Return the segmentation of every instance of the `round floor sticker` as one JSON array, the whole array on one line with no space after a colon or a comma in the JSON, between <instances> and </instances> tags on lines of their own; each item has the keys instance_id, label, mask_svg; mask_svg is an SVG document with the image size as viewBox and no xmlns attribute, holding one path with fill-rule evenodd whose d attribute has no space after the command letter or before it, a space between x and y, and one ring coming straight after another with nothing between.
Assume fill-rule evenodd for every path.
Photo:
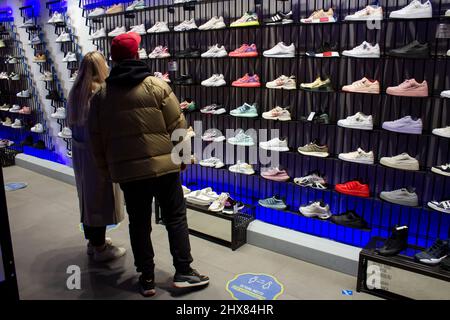
<instances>
[{"instance_id":1,"label":"round floor sticker","mask_svg":"<svg viewBox=\"0 0 450 320\"><path fill-rule=\"evenodd\" d=\"M15 191L21 189L26 188L28 184L23 182L11 182L13 183L9 183L5 184L5 191Z\"/></svg>"},{"instance_id":2,"label":"round floor sticker","mask_svg":"<svg viewBox=\"0 0 450 320\"><path fill-rule=\"evenodd\" d=\"M284 286L273 276L265 274L260 274L247 273L238 275L227 283L227 290L235 300L275 300L284 292Z\"/></svg>"}]
</instances>

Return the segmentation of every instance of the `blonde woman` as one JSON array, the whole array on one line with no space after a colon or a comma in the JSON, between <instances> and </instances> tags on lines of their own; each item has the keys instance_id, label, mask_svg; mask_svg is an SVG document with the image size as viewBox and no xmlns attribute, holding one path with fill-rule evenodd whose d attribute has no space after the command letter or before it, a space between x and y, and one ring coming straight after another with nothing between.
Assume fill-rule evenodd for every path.
<instances>
[{"instance_id":1,"label":"blonde woman","mask_svg":"<svg viewBox=\"0 0 450 320\"><path fill-rule=\"evenodd\" d=\"M88 241L88 255L92 255L94 260L98 262L103 262L119 258L125 254L125 249L113 246L111 240L105 237L106 226L116 224L123 220L123 204L122 195L119 188L98 171L93 157L89 140L89 131L87 127L87 118L90 106L90 100L93 95L101 86L110 73L104 55L97 51L87 53L81 63L77 77L69 94L68 103L68 117L69 125L72 129L73 145L72 155L81 216L85 237Z\"/></svg>"}]
</instances>

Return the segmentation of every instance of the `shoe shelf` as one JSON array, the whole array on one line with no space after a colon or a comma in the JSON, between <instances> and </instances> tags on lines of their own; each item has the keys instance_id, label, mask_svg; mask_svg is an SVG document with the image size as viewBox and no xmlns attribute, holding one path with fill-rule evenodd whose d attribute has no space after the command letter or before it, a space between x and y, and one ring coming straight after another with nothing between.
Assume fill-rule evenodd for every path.
<instances>
[{"instance_id":1,"label":"shoe shelf","mask_svg":"<svg viewBox=\"0 0 450 320\"><path fill-rule=\"evenodd\" d=\"M10 126L0 125L0 134L6 134L7 138L15 143L8 149L14 149L15 153L20 152L25 152L25 146L31 143L40 141L48 150L53 150L53 142L51 138L46 136L45 133L37 133L30 131L31 127L37 123L41 123L45 131L46 126L46 122L32 78L29 66L24 58L24 52L22 44L18 37L17 30L13 20L6 22L0 22L0 28L2 31L0 38L5 41L6 47L0 51L1 59L4 60L9 56L13 56L17 59L17 63L12 64L8 63L1 63L1 71L9 74L13 72L19 75L20 80L2 79L0 82L0 90L2 93L0 96L0 104L8 104L11 108L13 104L30 107L32 113L28 114L24 114L6 111L1 111L2 118L7 116L12 119L20 119L22 124L21 128L14 128ZM30 94L28 98L17 97L16 93L20 92L23 90L29 90Z\"/></svg>"},{"instance_id":2,"label":"shoe shelf","mask_svg":"<svg viewBox=\"0 0 450 320\"><path fill-rule=\"evenodd\" d=\"M45 99L51 101L50 105L54 113L59 108L66 108L66 100L64 97L63 87L57 76L57 71L55 68L55 64L50 57L50 53L47 48L42 29L38 22L38 17L33 6L20 7L20 12L24 23L31 18L34 23L33 27L24 28L28 34L29 43L34 52L34 57L38 54L44 54L46 58L46 61L37 63L39 66L39 70L42 76L47 72L52 73L52 81L45 81L45 88L48 92ZM59 119L49 118L52 120L57 122L59 126L59 132L61 132L64 127L68 127L68 123L66 119ZM66 144L66 148L69 153L72 149L72 139L66 138L62 138ZM40 41L38 44L32 44L32 38L39 37ZM48 129L45 135L49 135Z\"/></svg>"}]
</instances>

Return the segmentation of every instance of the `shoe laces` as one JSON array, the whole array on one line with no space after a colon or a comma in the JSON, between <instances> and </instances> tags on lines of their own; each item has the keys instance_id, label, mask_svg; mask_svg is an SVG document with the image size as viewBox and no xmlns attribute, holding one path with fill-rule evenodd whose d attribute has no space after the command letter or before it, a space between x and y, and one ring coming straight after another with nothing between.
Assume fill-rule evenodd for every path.
<instances>
[{"instance_id":1,"label":"shoe laces","mask_svg":"<svg viewBox=\"0 0 450 320\"><path fill-rule=\"evenodd\" d=\"M438 239L439 240L436 240L432 246L425 250L425 252L426 252L432 256L439 256L445 249L444 250L445 243L442 241Z\"/></svg>"}]
</instances>

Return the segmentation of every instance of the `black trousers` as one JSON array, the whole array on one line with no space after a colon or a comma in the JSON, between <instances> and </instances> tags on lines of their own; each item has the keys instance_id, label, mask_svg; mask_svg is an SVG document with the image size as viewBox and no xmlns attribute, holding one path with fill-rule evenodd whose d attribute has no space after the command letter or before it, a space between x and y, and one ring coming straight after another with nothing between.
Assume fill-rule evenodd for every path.
<instances>
[{"instance_id":1,"label":"black trousers","mask_svg":"<svg viewBox=\"0 0 450 320\"><path fill-rule=\"evenodd\" d=\"M90 244L94 246L99 247L105 244L106 226L102 227L91 227L84 224L83 223L83 228L85 236L86 239L89 240Z\"/></svg>"},{"instance_id":2,"label":"black trousers","mask_svg":"<svg viewBox=\"0 0 450 320\"><path fill-rule=\"evenodd\" d=\"M168 232L170 249L173 259L174 266L177 271L184 273L190 270L190 265L192 261L186 213L186 206L179 174L177 173L172 173L160 177L134 181L120 184L122 191L123 189L126 204L126 208L129 216L129 226L130 238L137 271L153 278L154 272L154 252L150 236L152 228L151 224L152 204L153 198L157 199L161 208L161 216Z\"/></svg>"}]
</instances>

